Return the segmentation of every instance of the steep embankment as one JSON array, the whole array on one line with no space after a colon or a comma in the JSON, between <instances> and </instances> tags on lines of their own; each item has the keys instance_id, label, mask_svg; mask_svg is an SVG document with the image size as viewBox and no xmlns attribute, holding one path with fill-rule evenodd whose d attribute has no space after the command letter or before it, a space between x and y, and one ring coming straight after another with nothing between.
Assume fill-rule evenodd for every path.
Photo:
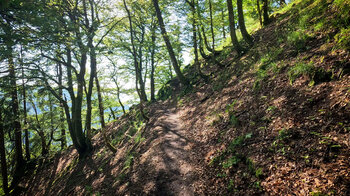
<instances>
[{"instance_id":1,"label":"steep embankment","mask_svg":"<svg viewBox=\"0 0 350 196\"><path fill-rule=\"evenodd\" d=\"M350 195L350 189L350 92L349 15L350 5L349 1L334 0L336 1L316 0L318 1L297 1L277 14L273 23L254 34L255 46L239 58L227 48L218 58L227 67L222 69L210 62L203 62L203 72L210 76L210 82L206 83L192 72L192 68L188 67L187 74L194 82L193 88L180 91L176 79L170 82L163 95L171 98L147 106L147 113L151 120L145 124L136 109L109 125L107 131L118 151L115 155L106 148L99 132L93 140L96 149L93 156L79 162L76 151L71 149L54 157L42 160L20 185L26 189L23 195L140 195L144 194L161 195L289 195Z\"/></svg>"}]
</instances>

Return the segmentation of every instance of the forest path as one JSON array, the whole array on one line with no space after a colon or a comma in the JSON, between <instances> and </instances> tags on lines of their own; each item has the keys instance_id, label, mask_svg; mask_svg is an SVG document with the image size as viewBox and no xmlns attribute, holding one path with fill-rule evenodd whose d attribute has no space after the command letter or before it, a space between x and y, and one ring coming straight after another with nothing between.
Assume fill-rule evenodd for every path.
<instances>
[{"instance_id":1,"label":"forest path","mask_svg":"<svg viewBox=\"0 0 350 196\"><path fill-rule=\"evenodd\" d=\"M150 140L146 141L146 145L149 146L141 155L134 165L134 173L131 178L131 184L129 188L129 193L132 194L136 192L140 193L156 195L184 195L188 196L195 195L195 184L200 180L199 173L203 168L193 159L196 152L192 150L195 144L190 138L182 126L184 124L174 104L160 104L153 108L150 123L149 132L153 134Z\"/></svg>"}]
</instances>

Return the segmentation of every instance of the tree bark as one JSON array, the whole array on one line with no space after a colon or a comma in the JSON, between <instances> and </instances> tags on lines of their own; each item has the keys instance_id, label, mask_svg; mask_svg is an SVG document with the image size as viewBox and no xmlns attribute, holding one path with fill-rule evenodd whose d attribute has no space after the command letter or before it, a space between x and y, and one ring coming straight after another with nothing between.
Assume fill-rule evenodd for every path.
<instances>
[{"instance_id":1,"label":"tree bark","mask_svg":"<svg viewBox=\"0 0 350 196\"><path fill-rule=\"evenodd\" d=\"M22 146L22 140L21 125L19 119L19 106L17 92L16 76L15 71L15 67L13 59L13 55L12 44L7 44L8 58L9 73L11 89L11 93L12 105L12 113L13 117L12 121L12 126L14 130L15 144L15 151L16 167L16 171L18 171L18 174L21 175L19 171L23 168L24 161L23 157Z\"/></svg>"},{"instance_id":2,"label":"tree bark","mask_svg":"<svg viewBox=\"0 0 350 196\"><path fill-rule=\"evenodd\" d=\"M226 40L226 36L225 25L225 13L223 9L222 12L222 30L224 42Z\"/></svg>"},{"instance_id":3,"label":"tree bark","mask_svg":"<svg viewBox=\"0 0 350 196\"><path fill-rule=\"evenodd\" d=\"M257 10L259 18L260 26L263 26L262 15L260 7L260 0L257 0Z\"/></svg>"},{"instance_id":4,"label":"tree bark","mask_svg":"<svg viewBox=\"0 0 350 196\"><path fill-rule=\"evenodd\" d=\"M154 77L155 67L155 56L156 42L155 25L152 25L151 34L151 53L151 66L150 79L151 97L151 101L154 102L156 101L155 96L155 81Z\"/></svg>"},{"instance_id":5,"label":"tree bark","mask_svg":"<svg viewBox=\"0 0 350 196\"><path fill-rule=\"evenodd\" d=\"M118 152L117 151L117 149L111 144L107 135L106 136L106 132L105 127L106 127L104 117L104 113L103 100L100 87L99 81L97 75L96 75L95 79L96 85L98 96L99 114L101 126L101 130L107 147L114 153Z\"/></svg>"},{"instance_id":6,"label":"tree bark","mask_svg":"<svg viewBox=\"0 0 350 196\"><path fill-rule=\"evenodd\" d=\"M240 30L245 41L251 46L253 45L253 39L247 31L246 28L244 18L243 8L242 4L242 0L237 0L238 19Z\"/></svg>"},{"instance_id":7,"label":"tree bark","mask_svg":"<svg viewBox=\"0 0 350 196\"><path fill-rule=\"evenodd\" d=\"M118 82L116 78L113 78L113 80L116 85L117 91L117 95L118 101L120 105L122 108L124 115L126 113L124 105L121 100L120 97L120 88Z\"/></svg>"},{"instance_id":8,"label":"tree bark","mask_svg":"<svg viewBox=\"0 0 350 196\"><path fill-rule=\"evenodd\" d=\"M9 192L8 185L8 183L7 167L5 145L4 136L3 121L2 117L2 113L0 110L0 153L1 167L2 181L3 189L6 196ZM1 109L2 107L2 105L0 105Z\"/></svg>"},{"instance_id":9,"label":"tree bark","mask_svg":"<svg viewBox=\"0 0 350 196\"><path fill-rule=\"evenodd\" d=\"M238 41L236 34L235 21L233 7L232 0L227 0L227 6L229 14L229 21L230 33L231 39L233 46L239 55L242 51L243 50Z\"/></svg>"},{"instance_id":10,"label":"tree bark","mask_svg":"<svg viewBox=\"0 0 350 196\"><path fill-rule=\"evenodd\" d=\"M129 22L130 33L130 37L132 49L132 56L133 56L136 80L136 89L139 96L141 102L146 101L147 101L147 97L145 92L145 88L142 79L142 71L140 68L140 63L142 63L137 60L137 55L138 53L136 49L135 42L135 38L134 34L135 32L133 28L132 18L131 15L130 10L129 10L125 0L123 0L124 7L127 13ZM141 47L140 45L140 49L141 51Z\"/></svg>"},{"instance_id":11,"label":"tree bark","mask_svg":"<svg viewBox=\"0 0 350 196\"><path fill-rule=\"evenodd\" d=\"M269 9L268 6L268 0L263 0L263 20L264 18L263 22L264 26L268 25L270 22L268 10Z\"/></svg>"},{"instance_id":12,"label":"tree bark","mask_svg":"<svg viewBox=\"0 0 350 196\"><path fill-rule=\"evenodd\" d=\"M212 50L215 51L215 37L214 30L213 19L212 6L212 2L213 1L209 0L209 4L210 18L210 25L212 37Z\"/></svg>"},{"instance_id":13,"label":"tree bark","mask_svg":"<svg viewBox=\"0 0 350 196\"><path fill-rule=\"evenodd\" d=\"M159 26L161 30L162 35L168 51L174 69L181 83L186 86L189 85L190 85L190 83L187 78L183 75L178 64L173 48L171 44L165 28L165 26L161 13L158 2L158 0L152 0L156 13L158 20Z\"/></svg>"},{"instance_id":14,"label":"tree bark","mask_svg":"<svg viewBox=\"0 0 350 196\"><path fill-rule=\"evenodd\" d=\"M22 84L23 102L23 107L24 121L23 126L24 124L25 140L25 150L26 160L29 161L30 159L30 150L29 145L30 147L29 140L29 134L27 126L28 125L27 120L27 108L26 97L26 93L24 79L24 72L22 56L22 47L21 49L21 54L20 58L22 73Z\"/></svg>"},{"instance_id":15,"label":"tree bark","mask_svg":"<svg viewBox=\"0 0 350 196\"><path fill-rule=\"evenodd\" d=\"M103 101L100 87L98 78L96 75L95 80L97 91L98 96L99 110L99 114L100 118L101 128L105 128L104 112Z\"/></svg>"},{"instance_id":16,"label":"tree bark","mask_svg":"<svg viewBox=\"0 0 350 196\"><path fill-rule=\"evenodd\" d=\"M60 126L59 126L61 131L61 135L60 139L61 143L61 150L65 149L66 147L66 133L64 123L64 107L62 102L60 100ZM58 73L59 91L59 98L60 96L63 100L63 89L62 91L63 82L62 80L63 72L61 63L59 63L57 64L58 68Z\"/></svg>"},{"instance_id":17,"label":"tree bark","mask_svg":"<svg viewBox=\"0 0 350 196\"><path fill-rule=\"evenodd\" d=\"M201 72L201 66L199 60L198 47L197 30L196 10L197 1L196 3L195 0L190 1L192 2L187 1L187 2L191 8L192 16L192 28L193 40L193 44L195 59L194 65L197 72L200 77L207 81L208 78Z\"/></svg>"}]
</instances>

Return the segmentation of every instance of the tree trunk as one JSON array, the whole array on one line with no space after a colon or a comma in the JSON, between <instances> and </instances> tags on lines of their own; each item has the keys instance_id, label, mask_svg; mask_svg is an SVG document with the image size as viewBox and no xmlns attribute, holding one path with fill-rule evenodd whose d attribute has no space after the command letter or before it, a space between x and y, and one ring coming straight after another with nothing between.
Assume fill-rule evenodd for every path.
<instances>
[{"instance_id":1,"label":"tree trunk","mask_svg":"<svg viewBox=\"0 0 350 196\"><path fill-rule=\"evenodd\" d=\"M100 87L98 78L97 77L96 75L95 80L97 91L98 96L99 110L99 114L100 118L101 128L105 128L104 112L103 101Z\"/></svg>"},{"instance_id":2,"label":"tree trunk","mask_svg":"<svg viewBox=\"0 0 350 196\"><path fill-rule=\"evenodd\" d=\"M61 131L61 135L60 139L61 143L61 150L65 149L66 147L66 133L64 125L64 107L62 102L60 100L60 126L59 126ZM62 67L62 66L59 62L58 65L58 73L59 91L59 98L60 96L62 100L63 98L63 92L62 88L63 84L62 79L63 74Z\"/></svg>"},{"instance_id":3,"label":"tree trunk","mask_svg":"<svg viewBox=\"0 0 350 196\"><path fill-rule=\"evenodd\" d=\"M229 14L229 22L230 32L231 40L233 45L239 56L242 51L243 50L238 41L236 34L235 22L234 13L233 7L232 0L227 0L227 6Z\"/></svg>"},{"instance_id":4,"label":"tree trunk","mask_svg":"<svg viewBox=\"0 0 350 196\"><path fill-rule=\"evenodd\" d=\"M115 113L112 108L113 107L109 107L109 109L114 120L116 120L117 119Z\"/></svg>"},{"instance_id":5,"label":"tree trunk","mask_svg":"<svg viewBox=\"0 0 350 196\"><path fill-rule=\"evenodd\" d=\"M106 134L105 126L104 113L103 100L100 87L99 82L97 75L96 75L95 79L96 85L98 96L99 114L101 126L101 130L107 147L114 153L118 152L117 151L117 150L110 142L107 135Z\"/></svg>"},{"instance_id":6,"label":"tree trunk","mask_svg":"<svg viewBox=\"0 0 350 196\"><path fill-rule=\"evenodd\" d=\"M253 39L249 34L246 29L244 18L243 8L242 4L242 0L237 0L238 19L240 30L244 39L250 46L253 45Z\"/></svg>"},{"instance_id":7,"label":"tree trunk","mask_svg":"<svg viewBox=\"0 0 350 196\"><path fill-rule=\"evenodd\" d=\"M3 121L2 117L2 113L0 110L0 153L1 167L2 181L3 189L6 196L9 192L8 185L8 183L7 167L5 145L4 136ZM0 105L1 109L2 107L2 105Z\"/></svg>"},{"instance_id":8,"label":"tree trunk","mask_svg":"<svg viewBox=\"0 0 350 196\"><path fill-rule=\"evenodd\" d=\"M222 30L224 42L226 40L226 36L225 25L225 13L223 9L222 11L222 23L223 21L222 26Z\"/></svg>"},{"instance_id":9,"label":"tree trunk","mask_svg":"<svg viewBox=\"0 0 350 196\"><path fill-rule=\"evenodd\" d=\"M124 115L126 113L125 108L120 98L120 88L118 84L118 82L116 78L113 78L113 80L116 85L117 91L117 95L118 101L120 105L122 108Z\"/></svg>"},{"instance_id":10,"label":"tree trunk","mask_svg":"<svg viewBox=\"0 0 350 196\"><path fill-rule=\"evenodd\" d=\"M88 89L86 97L87 103L86 123L85 126L86 136L89 140L90 139L92 138L91 129L92 108L92 93L93 89L94 79L96 76L97 63L96 60L96 54L95 49L92 42L93 42L92 37L90 34L91 39L89 39L88 44L88 46L90 50L90 76Z\"/></svg>"},{"instance_id":11,"label":"tree trunk","mask_svg":"<svg viewBox=\"0 0 350 196\"><path fill-rule=\"evenodd\" d=\"M286 5L286 4L285 0L280 0L280 7L282 7Z\"/></svg>"},{"instance_id":12,"label":"tree trunk","mask_svg":"<svg viewBox=\"0 0 350 196\"><path fill-rule=\"evenodd\" d=\"M263 26L262 17L261 9L260 8L260 2L261 1L257 0L257 10L259 18L260 26Z\"/></svg>"},{"instance_id":13,"label":"tree trunk","mask_svg":"<svg viewBox=\"0 0 350 196\"><path fill-rule=\"evenodd\" d=\"M147 101L147 97L146 97L144 85L142 79L142 70L140 70L140 62L138 62L137 58L137 54L138 54L136 49L135 42L134 32L131 14L129 10L125 0L123 0L124 7L127 13L129 22L130 33L130 37L132 49L132 54L133 56L136 80L136 89L140 99L143 103L143 101ZM140 49L141 51L141 47L140 45Z\"/></svg>"},{"instance_id":14,"label":"tree trunk","mask_svg":"<svg viewBox=\"0 0 350 196\"><path fill-rule=\"evenodd\" d=\"M154 102L156 101L155 96L155 81L154 77L155 67L155 56L156 42L155 25L152 25L151 34L151 43L152 41L151 50L151 66L150 79L151 97L151 101Z\"/></svg>"},{"instance_id":15,"label":"tree trunk","mask_svg":"<svg viewBox=\"0 0 350 196\"><path fill-rule=\"evenodd\" d=\"M215 51L215 37L214 30L213 19L212 6L212 2L213 1L209 0L209 4L210 18L211 33L212 35L212 50Z\"/></svg>"},{"instance_id":16,"label":"tree trunk","mask_svg":"<svg viewBox=\"0 0 350 196\"><path fill-rule=\"evenodd\" d=\"M214 53L214 52L213 48L210 47L208 41L204 28L204 26L202 25L200 25L202 31L204 44L206 47L206 48L209 52Z\"/></svg>"},{"instance_id":17,"label":"tree trunk","mask_svg":"<svg viewBox=\"0 0 350 196\"><path fill-rule=\"evenodd\" d=\"M29 134L27 126L27 117L26 94L24 79L24 71L22 57L22 47L21 50L21 55L20 59L22 71L22 84L23 102L23 108L24 120L23 127L24 125L25 139L25 144L26 160L29 161L30 159L30 150L29 145L30 147L29 140Z\"/></svg>"},{"instance_id":18,"label":"tree trunk","mask_svg":"<svg viewBox=\"0 0 350 196\"><path fill-rule=\"evenodd\" d=\"M24 162L22 148L22 140L21 125L19 119L19 106L17 94L17 87L16 80L15 67L13 59L13 55L12 44L7 44L8 57L9 73L10 82L11 88L12 109L12 113L13 117L12 121L12 128L14 129L15 145L15 150L16 168L15 166L18 175L22 175L20 171L23 167Z\"/></svg>"},{"instance_id":19,"label":"tree trunk","mask_svg":"<svg viewBox=\"0 0 350 196\"><path fill-rule=\"evenodd\" d=\"M264 26L268 25L270 22L268 10L269 10L268 5L268 0L263 0L263 20L264 18L263 22Z\"/></svg>"},{"instance_id":20,"label":"tree trunk","mask_svg":"<svg viewBox=\"0 0 350 196\"><path fill-rule=\"evenodd\" d=\"M189 4L191 8L192 14L192 26L193 40L193 44L195 59L194 65L197 72L200 77L207 81L208 78L201 72L201 67L199 60L198 47L197 30L196 10L196 4L195 0L192 0L191 3L188 1L187 1Z\"/></svg>"},{"instance_id":21,"label":"tree trunk","mask_svg":"<svg viewBox=\"0 0 350 196\"><path fill-rule=\"evenodd\" d=\"M178 65L177 59L176 59L174 51L166 31L165 26L161 13L158 2L158 0L152 0L153 2L156 13L163 38L165 43L174 69L181 83L186 86L191 84L189 82L181 72L180 68Z\"/></svg>"}]
</instances>

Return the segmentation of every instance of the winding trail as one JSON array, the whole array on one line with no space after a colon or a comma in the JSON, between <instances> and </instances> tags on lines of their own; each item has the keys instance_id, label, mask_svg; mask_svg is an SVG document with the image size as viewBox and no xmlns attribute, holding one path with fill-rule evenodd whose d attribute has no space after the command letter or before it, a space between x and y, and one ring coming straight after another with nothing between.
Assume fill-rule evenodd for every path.
<instances>
[{"instance_id":1,"label":"winding trail","mask_svg":"<svg viewBox=\"0 0 350 196\"><path fill-rule=\"evenodd\" d=\"M153 112L148 132L154 135L144 143L150 148L145 149L146 151L142 153L138 161L135 161L134 172L131 179L131 184L129 188L129 192L132 196L135 193L139 194L164 195L184 195L188 196L195 195L194 183L200 179L198 172L201 168L192 160L194 153L192 149L195 143L189 139L182 126L183 123L174 107L167 107L161 103Z\"/></svg>"}]
</instances>

